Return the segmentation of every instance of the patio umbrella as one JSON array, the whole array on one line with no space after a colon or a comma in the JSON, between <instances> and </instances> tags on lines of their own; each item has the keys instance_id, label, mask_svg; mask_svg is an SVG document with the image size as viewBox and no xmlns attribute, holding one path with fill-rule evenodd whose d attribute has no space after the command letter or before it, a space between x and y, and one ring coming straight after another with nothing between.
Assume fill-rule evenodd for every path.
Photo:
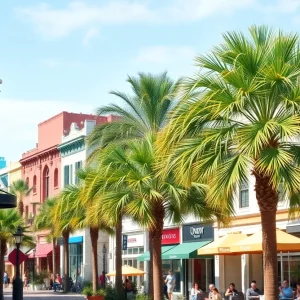
<instances>
[{"instance_id":1,"label":"patio umbrella","mask_svg":"<svg viewBox=\"0 0 300 300\"><path fill-rule=\"evenodd\" d=\"M254 253L262 253L262 231L259 231L254 234L234 244L229 250L233 253L241 254ZM300 239L281 230L277 228L276 232L277 242L277 252L296 252L300 251Z\"/></svg>"},{"instance_id":2,"label":"patio umbrella","mask_svg":"<svg viewBox=\"0 0 300 300\"><path fill-rule=\"evenodd\" d=\"M247 235L240 233L228 233L226 235L199 249L198 250L198 255L217 255L230 254L231 252L231 246L242 240L246 239Z\"/></svg>"},{"instance_id":3,"label":"patio umbrella","mask_svg":"<svg viewBox=\"0 0 300 300\"><path fill-rule=\"evenodd\" d=\"M131 266L125 265L123 266L122 267L122 275L125 276L141 276L145 274L145 272L141 270L135 268ZM108 276L116 276L116 271L113 271L113 272L106 274Z\"/></svg>"}]
</instances>

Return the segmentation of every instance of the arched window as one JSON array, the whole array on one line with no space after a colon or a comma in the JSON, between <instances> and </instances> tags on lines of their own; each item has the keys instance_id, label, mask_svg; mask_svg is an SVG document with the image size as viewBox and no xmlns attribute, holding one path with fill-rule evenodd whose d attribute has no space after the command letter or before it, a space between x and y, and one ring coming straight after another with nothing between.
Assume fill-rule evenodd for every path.
<instances>
[{"instance_id":1,"label":"arched window","mask_svg":"<svg viewBox=\"0 0 300 300\"><path fill-rule=\"evenodd\" d=\"M29 177L27 177L26 180L25 180L27 185L29 186Z\"/></svg>"},{"instance_id":2,"label":"arched window","mask_svg":"<svg viewBox=\"0 0 300 300\"><path fill-rule=\"evenodd\" d=\"M58 187L58 170L57 167L54 171L54 187Z\"/></svg>"},{"instance_id":3,"label":"arched window","mask_svg":"<svg viewBox=\"0 0 300 300\"><path fill-rule=\"evenodd\" d=\"M35 194L37 191L37 179L36 175L34 175L33 180L33 193Z\"/></svg>"},{"instance_id":4,"label":"arched window","mask_svg":"<svg viewBox=\"0 0 300 300\"><path fill-rule=\"evenodd\" d=\"M49 197L50 193L49 195L50 189L50 176L49 167L46 165L43 172L43 200L45 200Z\"/></svg>"}]
</instances>

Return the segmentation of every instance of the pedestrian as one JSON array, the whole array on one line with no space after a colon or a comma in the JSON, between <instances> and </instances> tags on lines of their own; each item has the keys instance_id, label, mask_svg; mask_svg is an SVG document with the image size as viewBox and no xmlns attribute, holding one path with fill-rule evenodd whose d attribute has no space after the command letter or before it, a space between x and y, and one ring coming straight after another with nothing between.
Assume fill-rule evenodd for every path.
<instances>
[{"instance_id":1,"label":"pedestrian","mask_svg":"<svg viewBox=\"0 0 300 300\"><path fill-rule=\"evenodd\" d=\"M7 288L8 286L8 274L6 270L3 275L3 279L4 287Z\"/></svg>"},{"instance_id":2,"label":"pedestrian","mask_svg":"<svg viewBox=\"0 0 300 300\"><path fill-rule=\"evenodd\" d=\"M166 278L165 282L167 285L168 299L171 300L172 300L172 294L174 290L175 286L176 279L175 278L171 270L169 270L169 273Z\"/></svg>"},{"instance_id":3,"label":"pedestrian","mask_svg":"<svg viewBox=\"0 0 300 300\"><path fill-rule=\"evenodd\" d=\"M54 291L55 293L57 289L57 287L58 287L62 285L62 279L60 275L58 274L56 274L56 277L53 285Z\"/></svg>"}]
</instances>

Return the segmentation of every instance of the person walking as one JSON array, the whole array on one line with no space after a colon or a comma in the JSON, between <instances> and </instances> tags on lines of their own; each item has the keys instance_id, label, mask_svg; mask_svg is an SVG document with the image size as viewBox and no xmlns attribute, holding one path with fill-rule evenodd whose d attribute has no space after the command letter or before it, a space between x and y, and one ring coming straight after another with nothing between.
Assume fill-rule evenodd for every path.
<instances>
[{"instance_id":1,"label":"person walking","mask_svg":"<svg viewBox=\"0 0 300 300\"><path fill-rule=\"evenodd\" d=\"M169 300L172 300L172 294L174 290L175 286L176 280L171 270L169 270L169 273L166 278L165 283L167 284L167 288L168 296Z\"/></svg>"}]
</instances>

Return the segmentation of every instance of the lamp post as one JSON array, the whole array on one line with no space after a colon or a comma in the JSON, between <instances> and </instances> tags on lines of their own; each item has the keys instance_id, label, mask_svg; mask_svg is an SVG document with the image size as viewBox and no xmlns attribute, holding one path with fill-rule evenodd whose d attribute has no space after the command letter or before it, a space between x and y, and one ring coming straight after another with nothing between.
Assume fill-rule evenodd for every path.
<instances>
[{"instance_id":1,"label":"lamp post","mask_svg":"<svg viewBox=\"0 0 300 300\"><path fill-rule=\"evenodd\" d=\"M17 231L14 235L15 239L17 252L16 255L16 275L15 279L13 283L13 300L22 300L23 298L23 284L22 280L20 276L20 252L20 246L23 239L23 231L21 227L19 226L18 225Z\"/></svg>"},{"instance_id":2,"label":"lamp post","mask_svg":"<svg viewBox=\"0 0 300 300\"><path fill-rule=\"evenodd\" d=\"M105 245L104 243L102 251L103 255L103 286L105 290L106 282L106 274L105 276L106 272L106 254L107 250Z\"/></svg>"},{"instance_id":3,"label":"lamp post","mask_svg":"<svg viewBox=\"0 0 300 300\"><path fill-rule=\"evenodd\" d=\"M33 273L32 271L33 276L32 280L34 283L35 277L35 260L36 248L34 248L33 251Z\"/></svg>"}]
</instances>

